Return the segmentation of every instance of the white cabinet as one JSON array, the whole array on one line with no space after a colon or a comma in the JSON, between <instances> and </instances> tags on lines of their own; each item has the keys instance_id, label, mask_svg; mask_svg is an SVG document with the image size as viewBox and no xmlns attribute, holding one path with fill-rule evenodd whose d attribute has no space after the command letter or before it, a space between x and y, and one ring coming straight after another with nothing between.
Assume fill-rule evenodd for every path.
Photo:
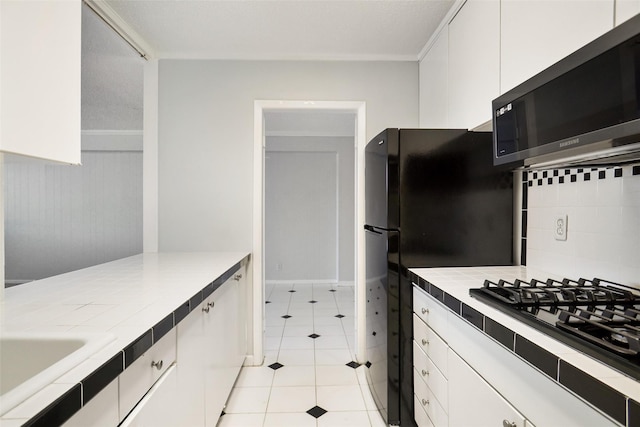
<instances>
[{"instance_id":1,"label":"white cabinet","mask_svg":"<svg viewBox=\"0 0 640 427\"><path fill-rule=\"evenodd\" d=\"M419 76L420 104L420 127L425 128L448 128L447 110L448 102L448 31L442 31L421 62L419 68L420 72Z\"/></svg>"},{"instance_id":2,"label":"white cabinet","mask_svg":"<svg viewBox=\"0 0 640 427\"><path fill-rule=\"evenodd\" d=\"M514 408L453 351L449 351L449 373L448 379L450 404L449 427L473 427L496 426L525 427L525 417Z\"/></svg>"},{"instance_id":3,"label":"white cabinet","mask_svg":"<svg viewBox=\"0 0 640 427\"><path fill-rule=\"evenodd\" d=\"M448 68L448 90L449 94L448 113L448 126L455 128L473 128L491 119L491 101L500 94L499 80L500 72L500 0L468 0L448 26L449 61Z\"/></svg>"},{"instance_id":4,"label":"white cabinet","mask_svg":"<svg viewBox=\"0 0 640 427\"><path fill-rule=\"evenodd\" d=\"M618 25L639 13L640 13L640 0L615 0L615 25Z\"/></svg>"},{"instance_id":5,"label":"white cabinet","mask_svg":"<svg viewBox=\"0 0 640 427\"><path fill-rule=\"evenodd\" d=\"M64 424L65 427L85 427L89 426L98 427L112 427L117 426L119 422L118 403L118 379L116 378L99 393L94 397Z\"/></svg>"},{"instance_id":6,"label":"white cabinet","mask_svg":"<svg viewBox=\"0 0 640 427\"><path fill-rule=\"evenodd\" d=\"M73 164L80 164L81 96L81 0L49 0L45 1L0 1L0 151L19 154Z\"/></svg>"},{"instance_id":7,"label":"white cabinet","mask_svg":"<svg viewBox=\"0 0 640 427\"><path fill-rule=\"evenodd\" d=\"M246 288L245 283L246 267L242 267L218 288L212 295L207 298L178 325L177 349L178 357L178 409L183 425L196 426L215 426L219 418L243 363L246 353L246 319L245 300Z\"/></svg>"},{"instance_id":8,"label":"white cabinet","mask_svg":"<svg viewBox=\"0 0 640 427\"><path fill-rule=\"evenodd\" d=\"M120 425L120 427L173 427L177 425L181 425L182 421L178 416L178 412L174 407L176 401L175 397L176 385L176 366L173 362L156 382L128 416Z\"/></svg>"},{"instance_id":9,"label":"white cabinet","mask_svg":"<svg viewBox=\"0 0 640 427\"><path fill-rule=\"evenodd\" d=\"M119 404L120 420L125 419L129 413L139 401L169 368L176 360L176 331L175 327L164 336L147 351L131 364L119 377ZM169 385L164 385L167 389ZM172 392L176 392L175 387Z\"/></svg>"},{"instance_id":10,"label":"white cabinet","mask_svg":"<svg viewBox=\"0 0 640 427\"><path fill-rule=\"evenodd\" d=\"M419 427L428 426L448 426L449 399L448 394L448 356L449 348L443 337L447 336L447 310L433 298L414 286L413 293L414 314L413 319L413 329L414 401L414 417Z\"/></svg>"},{"instance_id":11,"label":"white cabinet","mask_svg":"<svg viewBox=\"0 0 640 427\"><path fill-rule=\"evenodd\" d=\"M613 28L614 0L566 0L546 1L524 0L501 0L500 39L500 93L504 93Z\"/></svg>"}]
</instances>

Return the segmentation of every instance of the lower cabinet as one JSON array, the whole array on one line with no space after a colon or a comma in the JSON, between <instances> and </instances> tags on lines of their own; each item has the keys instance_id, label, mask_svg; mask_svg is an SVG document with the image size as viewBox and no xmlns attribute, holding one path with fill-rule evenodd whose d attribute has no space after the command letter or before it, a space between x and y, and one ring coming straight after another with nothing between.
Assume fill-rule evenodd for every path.
<instances>
[{"instance_id":1,"label":"lower cabinet","mask_svg":"<svg viewBox=\"0 0 640 427\"><path fill-rule=\"evenodd\" d=\"M177 346L177 386L178 392L176 410L180 415L181 425L190 426L216 426L244 360L246 352L246 318L244 293L246 292L244 268L243 267L208 297L178 325Z\"/></svg>"},{"instance_id":2,"label":"lower cabinet","mask_svg":"<svg viewBox=\"0 0 640 427\"><path fill-rule=\"evenodd\" d=\"M119 427L170 427L181 425L181 421L178 415L178 411L174 411L173 405L175 404L176 388L176 365L174 362L154 384L140 401L128 415Z\"/></svg>"},{"instance_id":3,"label":"lower cabinet","mask_svg":"<svg viewBox=\"0 0 640 427\"><path fill-rule=\"evenodd\" d=\"M413 320L414 330L413 352L414 374L414 417L418 427L476 427L494 426L513 427L531 427L520 413L456 353L455 348L447 341L451 333L451 326L448 319L449 314L442 304L418 288L414 288L414 316Z\"/></svg>"},{"instance_id":4,"label":"lower cabinet","mask_svg":"<svg viewBox=\"0 0 640 427\"><path fill-rule=\"evenodd\" d=\"M65 423L65 427L174 427L178 426L199 427L215 427L218 421L245 359L247 348L246 298L247 294L247 263L243 265L196 307L179 323L133 363Z\"/></svg>"},{"instance_id":5,"label":"lower cabinet","mask_svg":"<svg viewBox=\"0 0 640 427\"><path fill-rule=\"evenodd\" d=\"M455 352L449 350L449 374L448 378L450 411L449 422L450 427L496 426L513 427L525 427L525 418L514 408L464 361L455 353Z\"/></svg>"}]
</instances>

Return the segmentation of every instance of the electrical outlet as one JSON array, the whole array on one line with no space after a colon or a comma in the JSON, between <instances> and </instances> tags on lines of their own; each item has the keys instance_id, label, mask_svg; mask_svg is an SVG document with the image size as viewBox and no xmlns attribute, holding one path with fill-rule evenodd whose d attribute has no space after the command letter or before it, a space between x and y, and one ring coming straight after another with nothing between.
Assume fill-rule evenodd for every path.
<instances>
[{"instance_id":1,"label":"electrical outlet","mask_svg":"<svg viewBox=\"0 0 640 427\"><path fill-rule=\"evenodd\" d=\"M561 241L567 241L567 230L568 214L561 214L563 215L558 215L554 217L554 225L553 223L554 237L555 239Z\"/></svg>"}]
</instances>

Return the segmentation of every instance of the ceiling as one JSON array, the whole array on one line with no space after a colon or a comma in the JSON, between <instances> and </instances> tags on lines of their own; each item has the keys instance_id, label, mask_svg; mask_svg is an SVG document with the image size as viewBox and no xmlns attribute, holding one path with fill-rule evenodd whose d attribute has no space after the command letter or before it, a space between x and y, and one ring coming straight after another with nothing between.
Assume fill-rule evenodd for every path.
<instances>
[{"instance_id":1,"label":"ceiling","mask_svg":"<svg viewBox=\"0 0 640 427\"><path fill-rule=\"evenodd\" d=\"M381 60L418 61L425 46L456 0L103 0L86 0L95 4L100 3L128 34L153 58L253 59L258 60ZM85 5L83 9L82 80L82 130L142 130L143 70L144 59Z\"/></svg>"},{"instance_id":2,"label":"ceiling","mask_svg":"<svg viewBox=\"0 0 640 427\"><path fill-rule=\"evenodd\" d=\"M272 59L347 59L416 60L427 42L453 4L455 0L180 0L105 0L111 9L139 34L159 58Z\"/></svg>"}]
</instances>

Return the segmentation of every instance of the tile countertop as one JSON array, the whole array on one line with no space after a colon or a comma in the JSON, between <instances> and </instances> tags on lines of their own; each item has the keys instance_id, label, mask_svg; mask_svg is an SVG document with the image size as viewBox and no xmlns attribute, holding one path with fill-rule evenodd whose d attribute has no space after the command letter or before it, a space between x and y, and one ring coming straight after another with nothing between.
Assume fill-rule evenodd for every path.
<instances>
[{"instance_id":1,"label":"tile countertop","mask_svg":"<svg viewBox=\"0 0 640 427\"><path fill-rule=\"evenodd\" d=\"M71 390L128 346L184 304L210 284L250 255L240 252L195 252L191 253L146 253L36 281L6 289L0 308L0 334L62 334L67 333L112 334L116 339L33 396L4 414L0 420L2 426L18 426L29 420L61 396Z\"/></svg>"},{"instance_id":2,"label":"tile countertop","mask_svg":"<svg viewBox=\"0 0 640 427\"><path fill-rule=\"evenodd\" d=\"M502 267L420 268L410 269L413 279L419 278L437 287L451 296L489 318L504 326L554 355L585 373L629 398L640 403L640 383L634 379L611 368L601 362L578 351L542 332L496 309L469 295L469 289L482 287L486 278L495 282L501 279L512 281L516 279L527 280L534 278L541 280L545 280L549 278L562 279L562 277L542 271L522 266L508 266Z\"/></svg>"}]
</instances>

